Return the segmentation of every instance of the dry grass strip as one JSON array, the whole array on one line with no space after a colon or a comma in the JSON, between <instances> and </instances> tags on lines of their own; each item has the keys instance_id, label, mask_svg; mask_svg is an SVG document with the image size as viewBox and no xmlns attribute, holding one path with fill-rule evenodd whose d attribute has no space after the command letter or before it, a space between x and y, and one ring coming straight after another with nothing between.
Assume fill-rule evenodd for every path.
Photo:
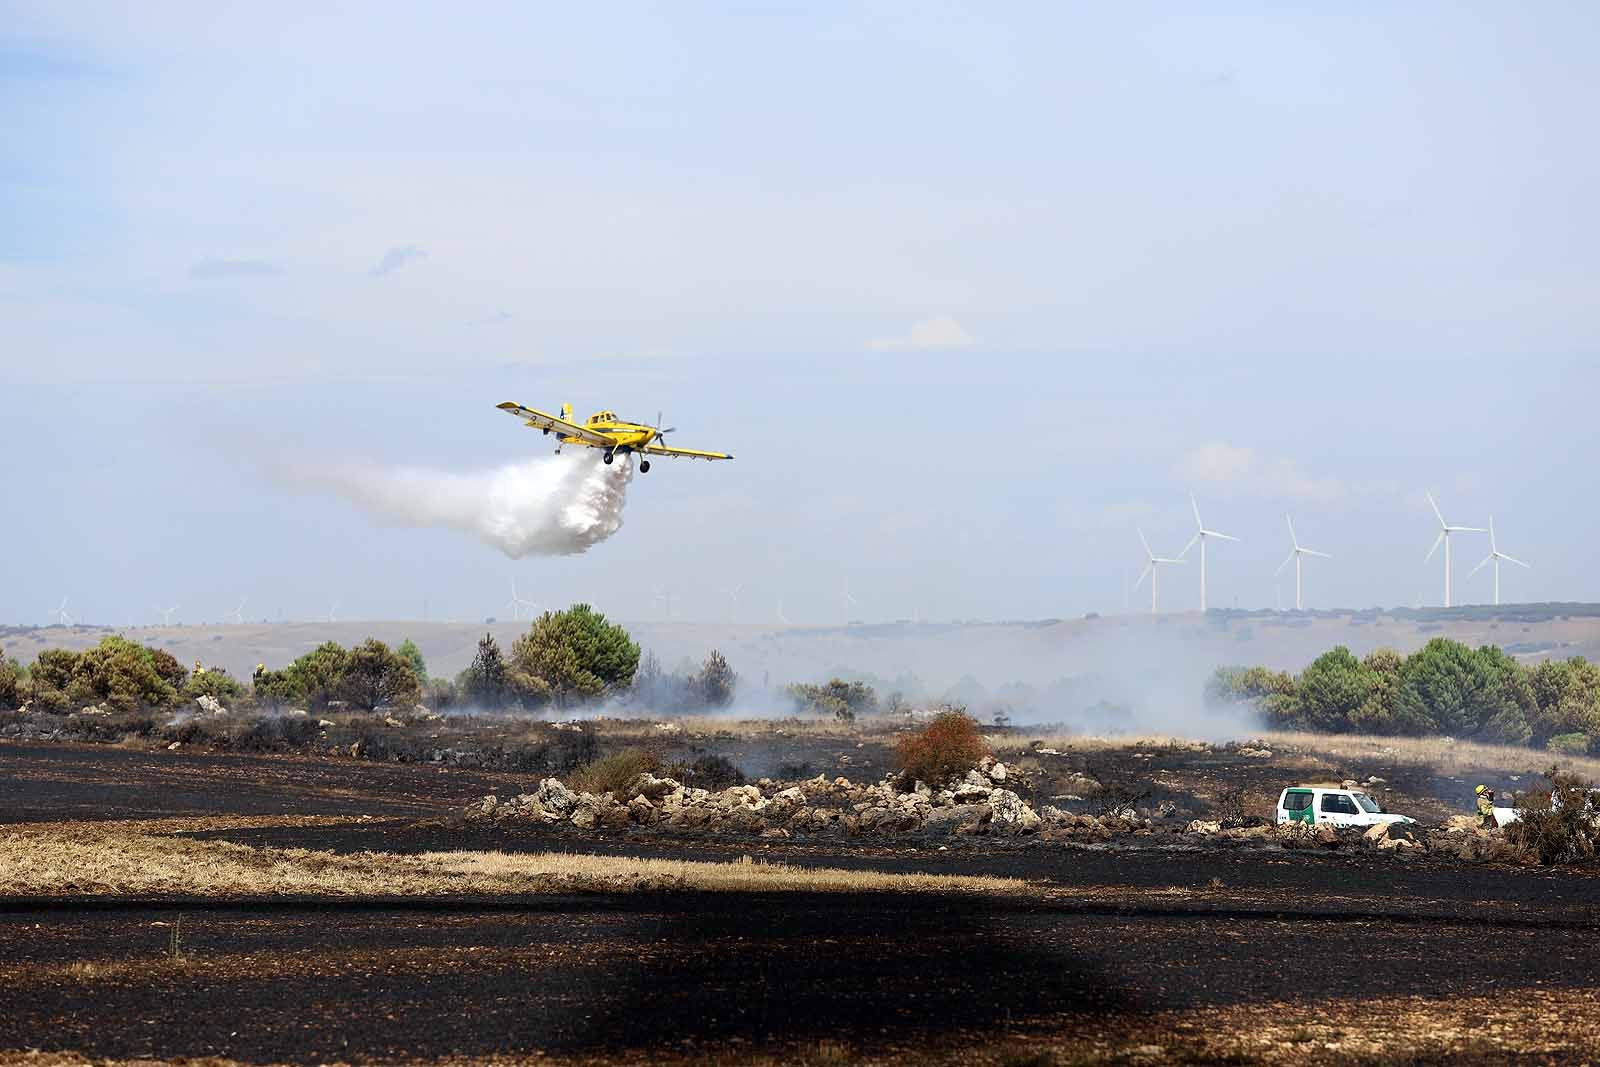
<instances>
[{"instance_id":1,"label":"dry grass strip","mask_svg":"<svg viewBox=\"0 0 1600 1067\"><path fill-rule=\"evenodd\" d=\"M1011 878L801 868L744 861L728 863L546 853L531 854L467 851L406 855L371 852L344 855L325 851L255 847L220 841L202 841L89 826L78 829L15 829L0 835L0 894L16 896L325 896L464 896L677 890L744 891L1037 893L1034 884Z\"/></svg>"}]
</instances>

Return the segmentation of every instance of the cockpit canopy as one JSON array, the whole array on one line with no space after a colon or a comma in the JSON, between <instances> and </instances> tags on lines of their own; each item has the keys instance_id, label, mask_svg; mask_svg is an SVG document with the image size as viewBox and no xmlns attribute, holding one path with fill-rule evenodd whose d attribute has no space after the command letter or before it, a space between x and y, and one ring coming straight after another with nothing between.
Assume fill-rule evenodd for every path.
<instances>
[{"instance_id":1,"label":"cockpit canopy","mask_svg":"<svg viewBox=\"0 0 1600 1067\"><path fill-rule=\"evenodd\" d=\"M608 411L601 411L591 416L589 420L589 424L606 423L610 423L619 421L614 412Z\"/></svg>"}]
</instances>

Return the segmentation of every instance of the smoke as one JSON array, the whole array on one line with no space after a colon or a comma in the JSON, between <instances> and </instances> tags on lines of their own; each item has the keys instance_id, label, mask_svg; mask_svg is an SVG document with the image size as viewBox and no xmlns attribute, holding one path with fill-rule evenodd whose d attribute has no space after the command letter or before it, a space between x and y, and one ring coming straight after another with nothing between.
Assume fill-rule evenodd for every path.
<instances>
[{"instance_id":1,"label":"smoke","mask_svg":"<svg viewBox=\"0 0 1600 1067\"><path fill-rule=\"evenodd\" d=\"M634 471L629 456L607 466L598 452L586 449L577 453L534 459L481 472L456 473L416 468L386 468L360 464L335 465L303 463L278 473L293 488L331 493L358 506L380 520L398 525L454 528L473 534L513 558L582 554L620 529L627 485Z\"/></svg>"}]
</instances>

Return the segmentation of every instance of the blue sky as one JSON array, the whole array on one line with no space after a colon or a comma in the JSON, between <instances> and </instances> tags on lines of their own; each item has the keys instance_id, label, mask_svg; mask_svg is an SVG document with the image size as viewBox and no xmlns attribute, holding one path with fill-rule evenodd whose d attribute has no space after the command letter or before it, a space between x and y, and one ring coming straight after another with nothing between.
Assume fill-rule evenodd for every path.
<instances>
[{"instance_id":1,"label":"blue sky","mask_svg":"<svg viewBox=\"0 0 1600 1067\"><path fill-rule=\"evenodd\" d=\"M1211 556L1212 604L1271 607L1291 510L1305 542L1336 554L1307 576L1311 606L1405 604L1441 594L1424 489L1433 488L1452 521L1479 525L1494 511L1506 550L1536 566L1505 574L1506 599L1600 599L1592 566L1600 212L1596 12L1588 5L1245 6L891 5L346 6L0 5L0 383L12 412L0 429L16 512L0 531L6 620L38 621L66 594L83 617L121 623L181 601L190 620L219 617L244 595L268 617L341 614L481 616L501 609L513 573L554 601L586 597L625 617L655 613L652 589L670 586L683 616L726 618L736 584L744 618L837 622L847 580L863 617L1031 617L1119 610L1140 561L1135 524L1164 552L1188 540L1192 489L1214 525L1247 539ZM500 400L668 416L682 445L732 449L740 460L720 467L666 465L633 483L624 529L584 557L514 562L456 532L385 528L341 503L287 492L258 474L276 450L468 470L510 462L544 445L489 408ZM1457 600L1487 598L1486 573L1465 577L1487 546L1458 547ZM1168 606L1194 607L1196 574L1167 576Z\"/></svg>"}]
</instances>

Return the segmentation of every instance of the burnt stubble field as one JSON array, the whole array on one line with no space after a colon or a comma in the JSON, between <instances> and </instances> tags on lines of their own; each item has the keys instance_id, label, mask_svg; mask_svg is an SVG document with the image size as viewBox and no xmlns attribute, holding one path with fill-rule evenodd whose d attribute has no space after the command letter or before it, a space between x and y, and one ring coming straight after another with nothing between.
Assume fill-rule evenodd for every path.
<instances>
[{"instance_id":1,"label":"burnt stubble field","mask_svg":"<svg viewBox=\"0 0 1600 1067\"><path fill-rule=\"evenodd\" d=\"M56 743L0 745L0 807L13 850L26 834L149 833L231 847L264 867L296 848L335 857L553 853L1014 879L1014 890L706 890L689 885L416 896L368 894L107 893L87 877L75 894L12 895L0 902L0 1062L727 1063L1583 1062L1595 1055L1600 885L1588 872L1514 867L1367 851L1194 846L1179 835L1088 846L1030 838L815 835L780 839L467 823L461 807L486 793L532 788L526 774L304 753L269 755ZM1091 759L1159 777L1174 798L1226 768L1226 753L1198 759L1136 745L1097 748ZM1263 781L1305 773L1306 755L1240 761L1239 774ZM1405 804L1448 804L1436 787L1454 778L1417 772ZM826 738L811 755L871 752Z\"/></svg>"}]
</instances>

